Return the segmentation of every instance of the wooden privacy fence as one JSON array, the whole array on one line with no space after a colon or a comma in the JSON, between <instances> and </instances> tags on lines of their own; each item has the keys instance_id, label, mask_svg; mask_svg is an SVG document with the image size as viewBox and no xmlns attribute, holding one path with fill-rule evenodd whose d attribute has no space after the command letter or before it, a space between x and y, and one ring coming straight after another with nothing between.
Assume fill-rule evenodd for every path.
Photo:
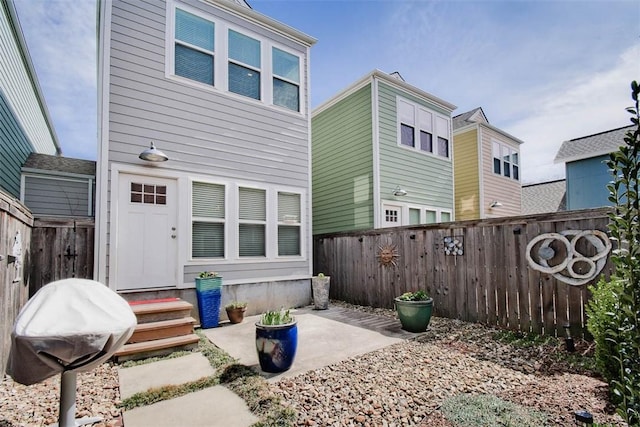
<instances>
[{"instance_id":1,"label":"wooden privacy fence","mask_svg":"<svg viewBox=\"0 0 640 427\"><path fill-rule=\"evenodd\" d=\"M569 324L574 337L586 334L584 306L589 297L587 285L573 286L563 282L562 277L572 277L566 269L553 275L532 268L527 258L527 244L544 233L559 233L569 230L577 231L588 230L608 231L607 208L536 215L394 228L314 236L314 272L331 276L330 298L361 305L393 308L393 298L407 291L425 290L434 298L434 315L535 333L565 336L565 324ZM563 243L563 239L540 238L529 251L531 259L539 265L541 255L549 266L561 268L564 261L570 258L572 247ZM575 239L570 236L577 253L589 257L595 257L601 250L591 239L582 237ZM577 277L595 271L596 262L574 260L567 265ZM604 265L599 275L609 278L613 267L608 255L601 261ZM462 250L462 254L453 255L452 247ZM596 277L587 284L597 282Z\"/></svg>"},{"instance_id":2,"label":"wooden privacy fence","mask_svg":"<svg viewBox=\"0 0 640 427\"><path fill-rule=\"evenodd\" d=\"M35 220L31 238L31 250L29 276L29 296L33 296L41 287L53 281L71 277L93 279L94 253L94 239L95 223L93 219L40 218Z\"/></svg>"},{"instance_id":3,"label":"wooden privacy fence","mask_svg":"<svg viewBox=\"0 0 640 427\"><path fill-rule=\"evenodd\" d=\"M11 341L11 331L16 317L28 299L28 283L23 278L25 269L29 264L29 252L31 229L33 218L28 209L18 201L0 190L0 370L0 374L4 373L8 359Z\"/></svg>"}]
</instances>

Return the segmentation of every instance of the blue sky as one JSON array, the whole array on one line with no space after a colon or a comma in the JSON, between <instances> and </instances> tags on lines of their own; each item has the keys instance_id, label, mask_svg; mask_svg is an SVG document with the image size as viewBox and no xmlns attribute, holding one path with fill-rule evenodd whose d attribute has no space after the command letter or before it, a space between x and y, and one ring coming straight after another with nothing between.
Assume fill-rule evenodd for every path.
<instances>
[{"instance_id":1,"label":"blue sky","mask_svg":"<svg viewBox=\"0 0 640 427\"><path fill-rule=\"evenodd\" d=\"M455 115L481 106L491 123L526 142L521 148L523 183L538 182L564 177L564 165L554 165L553 160L562 141L608 130L630 124L625 108L631 104L629 84L632 79L640 80L640 3L636 1L405 1L249 0L255 10L315 37L318 41L311 50L311 78L312 108L316 107L374 69L390 72L399 71L408 83L458 106ZM96 55L95 24L96 8L94 0L14 0L34 64L65 156L92 159L96 157Z\"/></svg>"}]
</instances>

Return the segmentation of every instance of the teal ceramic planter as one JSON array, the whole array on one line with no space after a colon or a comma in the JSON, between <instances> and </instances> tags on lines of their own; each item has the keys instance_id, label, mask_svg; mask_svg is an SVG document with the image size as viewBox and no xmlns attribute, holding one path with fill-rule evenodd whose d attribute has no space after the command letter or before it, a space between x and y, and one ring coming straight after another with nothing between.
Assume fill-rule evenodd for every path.
<instances>
[{"instance_id":1,"label":"teal ceramic planter","mask_svg":"<svg viewBox=\"0 0 640 427\"><path fill-rule=\"evenodd\" d=\"M426 331L431 318L433 306L433 298L423 301L406 301L395 298L394 300L397 313L404 330L415 333Z\"/></svg>"}]
</instances>

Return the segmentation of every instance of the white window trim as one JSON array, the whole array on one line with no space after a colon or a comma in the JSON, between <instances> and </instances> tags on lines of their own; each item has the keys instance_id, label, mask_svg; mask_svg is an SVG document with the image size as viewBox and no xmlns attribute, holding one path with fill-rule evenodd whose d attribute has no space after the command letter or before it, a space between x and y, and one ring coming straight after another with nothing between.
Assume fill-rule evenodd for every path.
<instances>
[{"instance_id":1,"label":"white window trim","mask_svg":"<svg viewBox=\"0 0 640 427\"><path fill-rule=\"evenodd\" d=\"M442 214L447 212L450 216L450 221L454 221L453 210L451 209L435 207L427 205L421 205L409 203L400 203L392 201L383 201L381 212L382 217L380 222L382 225L382 229L388 227L384 225L386 221L384 217L387 207L392 207L394 208L400 206L401 210L400 217L403 222L396 225L397 226L402 226L413 225L409 223L410 219L410 214L409 216L410 209L416 209L420 211L420 223L415 225L427 225L432 223L426 223L426 211L428 210L436 212L436 223L442 223Z\"/></svg>"},{"instance_id":2,"label":"white window trim","mask_svg":"<svg viewBox=\"0 0 640 427\"><path fill-rule=\"evenodd\" d=\"M396 94L396 139L398 147L412 152L416 152L424 155L440 159L451 161L452 155L452 141L451 118L441 114L422 105ZM402 122L400 116L400 101L412 105L414 109L414 121L413 125L414 131L414 148L401 143L401 132ZM443 119L447 122L447 133L446 138L448 142L448 156L446 157L437 154L438 150L438 137L446 137L438 133L437 124L438 118ZM423 130L431 134L432 140L432 152L425 151L420 149L420 131ZM421 110L431 115L431 129L422 129L419 124L420 110Z\"/></svg>"},{"instance_id":3,"label":"white window trim","mask_svg":"<svg viewBox=\"0 0 640 427\"><path fill-rule=\"evenodd\" d=\"M194 258L191 251L192 245L192 233L188 232L188 252L187 265L200 265L204 263L211 263L228 264L297 260L306 260L307 228L305 215L306 209L306 193L303 189L272 185L263 186L255 183L247 182L229 182L222 180L214 180L204 177L189 177L189 195L188 212L189 224L193 223L192 200L192 194L193 182L200 182L221 185L225 186L225 241L225 258ZM257 257L239 256L239 188L252 188L266 191L266 220L265 227L266 255ZM300 217L299 221L300 233L300 255L288 255L282 256L278 255L278 225L285 224L278 221L278 192L300 194ZM251 221L243 219L242 223L251 223Z\"/></svg>"},{"instance_id":4,"label":"white window trim","mask_svg":"<svg viewBox=\"0 0 640 427\"><path fill-rule=\"evenodd\" d=\"M204 90L210 91L251 103L268 106L283 112L302 116L306 115L305 87L307 87L306 74L303 69L305 62L305 53L301 53L258 34L246 28L229 23L220 18L208 14L184 4L168 0L166 8L166 23L165 46L166 57L165 64L165 78ZM214 47L214 85L209 85L184 77L175 74L175 11L176 7L214 23L215 32ZM230 60L228 53L228 33L230 29L250 37L259 41L261 46L260 83L260 99L258 100L228 91L228 65L230 61L246 67L237 61ZM274 76L272 68L272 46L298 57L299 63L299 93L299 112L277 105L273 105L273 80Z\"/></svg>"},{"instance_id":5,"label":"white window trim","mask_svg":"<svg viewBox=\"0 0 640 427\"><path fill-rule=\"evenodd\" d=\"M521 180L521 156L519 150L508 144L496 139L491 139L491 171L493 176L498 176L511 181L520 182ZM504 173L505 167L502 154L504 149L508 150L510 175L505 177ZM496 173L494 168L495 156L494 144L497 144L500 152L498 159L500 162L500 173ZM512 157L514 153L517 154L518 160L517 166L518 168L518 179L514 178Z\"/></svg>"}]
</instances>

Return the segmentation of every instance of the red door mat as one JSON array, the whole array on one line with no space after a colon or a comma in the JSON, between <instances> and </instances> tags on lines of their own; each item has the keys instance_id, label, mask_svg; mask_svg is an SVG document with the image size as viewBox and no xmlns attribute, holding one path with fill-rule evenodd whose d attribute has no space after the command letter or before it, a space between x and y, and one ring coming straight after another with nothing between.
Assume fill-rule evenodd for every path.
<instances>
[{"instance_id":1,"label":"red door mat","mask_svg":"<svg viewBox=\"0 0 640 427\"><path fill-rule=\"evenodd\" d=\"M161 299L144 300L138 301L131 301L130 300L129 305L134 305L149 304L157 303L172 302L178 301L181 299L179 298L163 298Z\"/></svg>"}]
</instances>

